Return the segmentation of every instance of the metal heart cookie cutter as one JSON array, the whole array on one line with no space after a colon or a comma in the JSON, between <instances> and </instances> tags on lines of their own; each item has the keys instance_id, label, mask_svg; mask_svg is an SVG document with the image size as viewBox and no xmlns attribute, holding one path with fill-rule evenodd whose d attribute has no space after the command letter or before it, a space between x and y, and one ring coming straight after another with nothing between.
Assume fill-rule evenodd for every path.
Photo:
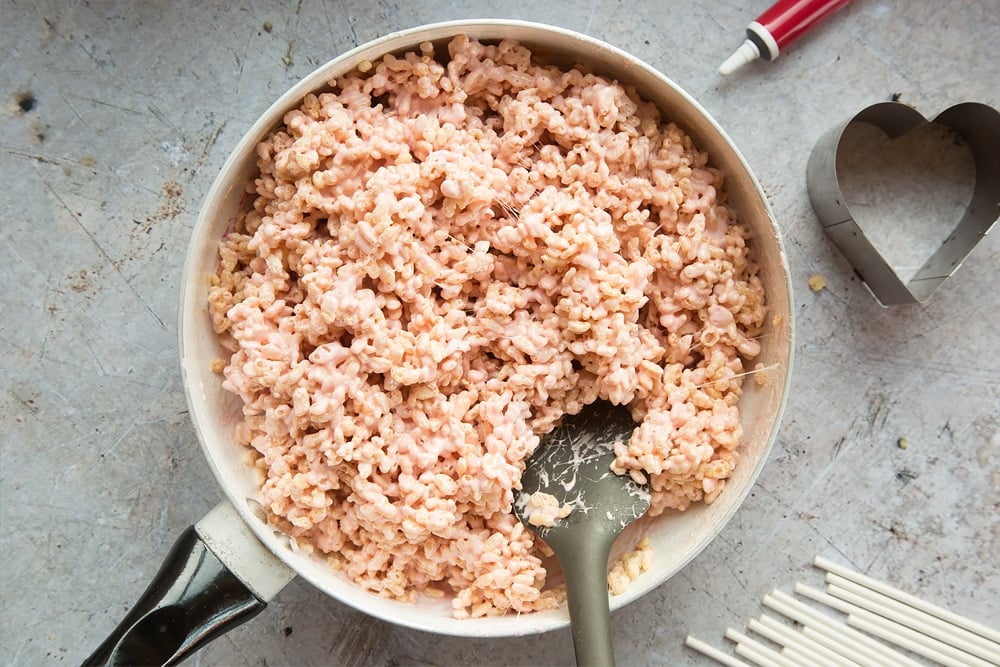
<instances>
[{"instance_id":1,"label":"metal heart cookie cutter","mask_svg":"<svg viewBox=\"0 0 1000 667\"><path fill-rule=\"evenodd\" d=\"M955 105L929 120L911 106L897 102L883 102L868 107L823 135L812 150L807 167L807 184L811 203L826 232L878 300L885 306L925 302L960 265L992 227L1000 214L1000 112L984 104L968 102ZM904 282L893 267L880 253L866 235L863 224L852 214L841 188L837 167L837 158L844 132L854 123L868 123L880 129L892 140L929 123L935 123L951 129L968 145L975 165L975 183L971 199L956 227L910 280Z\"/></svg>"}]
</instances>

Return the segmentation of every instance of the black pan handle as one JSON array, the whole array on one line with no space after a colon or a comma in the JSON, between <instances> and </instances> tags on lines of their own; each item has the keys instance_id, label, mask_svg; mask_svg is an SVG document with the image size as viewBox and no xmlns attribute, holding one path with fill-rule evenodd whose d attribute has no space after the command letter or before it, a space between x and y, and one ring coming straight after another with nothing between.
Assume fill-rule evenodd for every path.
<instances>
[{"instance_id":1,"label":"black pan handle","mask_svg":"<svg viewBox=\"0 0 1000 667\"><path fill-rule=\"evenodd\" d=\"M139 600L106 640L83 662L84 666L133 666L177 664L213 639L259 614L274 596L295 574L260 543L228 502L221 503L196 526L189 527L175 543L152 581ZM228 566L215 553L227 556ZM243 579L234 574L233 569L244 575Z\"/></svg>"},{"instance_id":2,"label":"black pan handle","mask_svg":"<svg viewBox=\"0 0 1000 667\"><path fill-rule=\"evenodd\" d=\"M134 607L112 633L82 665L87 666L103 666L174 665L214 638L254 617L266 607L208 548L192 526L186 530L176 542L155 577Z\"/></svg>"}]
</instances>

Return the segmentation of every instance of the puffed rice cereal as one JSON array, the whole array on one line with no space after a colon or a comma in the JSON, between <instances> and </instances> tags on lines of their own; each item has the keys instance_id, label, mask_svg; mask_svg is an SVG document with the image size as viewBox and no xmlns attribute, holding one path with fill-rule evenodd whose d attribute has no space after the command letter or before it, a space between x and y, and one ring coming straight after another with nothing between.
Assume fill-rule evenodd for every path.
<instances>
[{"instance_id":1,"label":"puffed rice cereal","mask_svg":"<svg viewBox=\"0 0 1000 667\"><path fill-rule=\"evenodd\" d=\"M572 506L565 504L560 505L558 500L554 495L539 491L529 495L523 500L525 509L522 515L528 517L527 521L531 525L537 527L553 527L557 521L566 517L572 512Z\"/></svg>"}]
</instances>

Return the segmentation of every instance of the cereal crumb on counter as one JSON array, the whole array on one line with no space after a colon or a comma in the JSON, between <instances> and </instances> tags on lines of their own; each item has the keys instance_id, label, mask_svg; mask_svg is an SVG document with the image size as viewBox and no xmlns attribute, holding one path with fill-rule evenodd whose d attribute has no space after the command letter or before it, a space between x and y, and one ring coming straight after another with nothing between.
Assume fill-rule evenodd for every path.
<instances>
[{"instance_id":1,"label":"cereal crumb on counter","mask_svg":"<svg viewBox=\"0 0 1000 667\"><path fill-rule=\"evenodd\" d=\"M899 449L906 450L909 446L909 442L907 438L903 437L899 437L897 441L897 445Z\"/></svg>"},{"instance_id":2,"label":"cereal crumb on counter","mask_svg":"<svg viewBox=\"0 0 1000 667\"><path fill-rule=\"evenodd\" d=\"M814 292L818 292L822 290L827 286L827 282L823 276L819 274L815 274L809 278L808 283L809 288Z\"/></svg>"}]
</instances>

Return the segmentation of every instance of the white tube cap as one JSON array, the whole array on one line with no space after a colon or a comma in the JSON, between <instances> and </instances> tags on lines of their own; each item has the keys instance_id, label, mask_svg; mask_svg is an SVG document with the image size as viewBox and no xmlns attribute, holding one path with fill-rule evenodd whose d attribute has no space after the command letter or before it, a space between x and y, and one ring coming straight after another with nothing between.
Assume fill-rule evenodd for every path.
<instances>
[{"instance_id":1,"label":"white tube cap","mask_svg":"<svg viewBox=\"0 0 1000 667\"><path fill-rule=\"evenodd\" d=\"M731 74L741 67L759 58L760 54L759 50L755 43L748 39L720 66L718 70L719 74L725 76Z\"/></svg>"}]
</instances>

